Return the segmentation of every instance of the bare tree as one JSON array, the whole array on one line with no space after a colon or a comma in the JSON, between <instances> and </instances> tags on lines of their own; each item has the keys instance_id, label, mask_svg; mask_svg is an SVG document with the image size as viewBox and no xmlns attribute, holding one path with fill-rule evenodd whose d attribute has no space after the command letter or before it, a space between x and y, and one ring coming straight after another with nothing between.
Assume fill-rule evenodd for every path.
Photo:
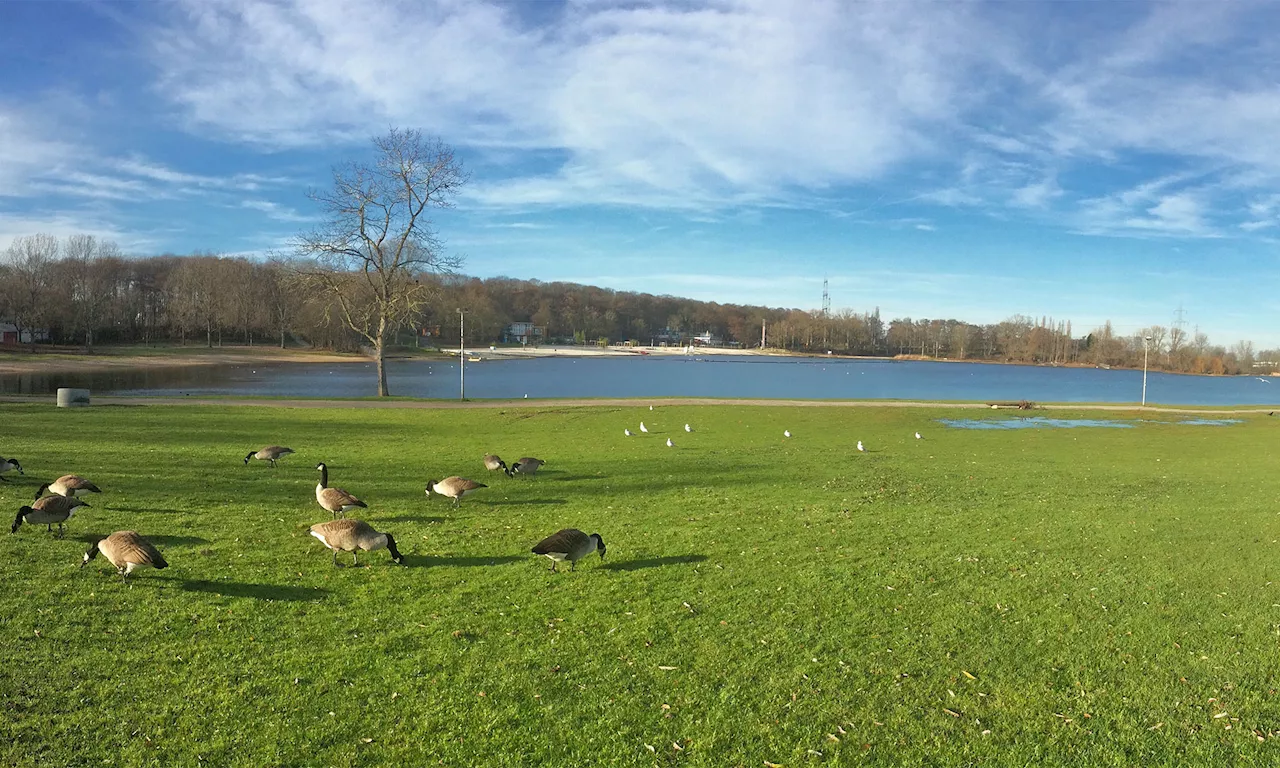
<instances>
[{"instance_id":1,"label":"bare tree","mask_svg":"<svg viewBox=\"0 0 1280 768\"><path fill-rule=\"evenodd\" d=\"M7 259L10 267L8 278L0 289L4 291L5 299L20 342L23 329L32 331L32 341L36 340L34 330L47 321L50 315L50 302L52 298L49 285L52 266L59 253L59 242L56 236L40 234L15 238L7 250Z\"/></svg>"},{"instance_id":2,"label":"bare tree","mask_svg":"<svg viewBox=\"0 0 1280 768\"><path fill-rule=\"evenodd\" d=\"M379 397L389 395L385 366L385 348L389 334L416 316L429 297L430 285L419 278L425 272L451 272L460 266L460 260L443 255L427 209L453 207L453 198L468 178L452 149L438 139L424 139L419 131L393 129L373 140L377 156L372 164L348 163L335 169L333 190L324 192L313 191L310 196L326 211L326 224L298 238L299 253L315 260L316 267L306 274L326 294L345 325L368 342L377 364Z\"/></svg>"}]
</instances>

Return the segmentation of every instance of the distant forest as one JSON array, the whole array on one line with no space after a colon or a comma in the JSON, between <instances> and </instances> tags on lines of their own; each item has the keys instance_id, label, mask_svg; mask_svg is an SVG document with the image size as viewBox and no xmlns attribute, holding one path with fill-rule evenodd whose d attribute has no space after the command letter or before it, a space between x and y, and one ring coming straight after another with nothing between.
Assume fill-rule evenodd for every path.
<instances>
[{"instance_id":1,"label":"distant forest","mask_svg":"<svg viewBox=\"0 0 1280 768\"><path fill-rule=\"evenodd\" d=\"M846 310L828 315L818 311L714 303L566 283L500 277L484 279L455 275L421 275L420 280L433 283L432 299L412 327L398 328L400 344L458 345L460 307L466 310L466 344L499 344L509 323L526 321L545 329L547 343L683 342L707 332L726 343L759 348L763 323L768 347L798 352L1048 364L1141 367L1146 342L1150 368L1182 372L1224 374L1250 373L1280 361L1280 350L1255 351L1246 340L1227 348L1211 344L1205 334L1154 325L1132 335L1116 335L1109 323L1082 333L1067 320L1015 316L996 324L975 324L953 319L880 318L878 310L860 313ZM357 349L360 340L342 325L328 299L299 278L299 265L285 260L259 261L206 254L127 257L113 244L83 234L61 239L46 234L16 238L0 262L0 319L51 344L86 346L115 343L242 344L308 345L341 350Z\"/></svg>"}]
</instances>

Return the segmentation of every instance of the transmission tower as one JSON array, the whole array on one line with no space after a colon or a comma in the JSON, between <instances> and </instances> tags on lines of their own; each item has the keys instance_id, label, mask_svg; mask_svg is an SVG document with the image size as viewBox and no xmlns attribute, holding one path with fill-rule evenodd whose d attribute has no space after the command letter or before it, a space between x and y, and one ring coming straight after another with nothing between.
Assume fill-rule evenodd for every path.
<instances>
[{"instance_id":1,"label":"transmission tower","mask_svg":"<svg viewBox=\"0 0 1280 768\"><path fill-rule=\"evenodd\" d=\"M830 317L831 302L828 287L828 279L824 276L822 300L822 314L824 318Z\"/></svg>"},{"instance_id":2,"label":"transmission tower","mask_svg":"<svg viewBox=\"0 0 1280 768\"><path fill-rule=\"evenodd\" d=\"M1178 331L1182 330L1186 322L1184 318L1185 311L1180 304L1175 313L1175 319L1172 326Z\"/></svg>"}]
</instances>

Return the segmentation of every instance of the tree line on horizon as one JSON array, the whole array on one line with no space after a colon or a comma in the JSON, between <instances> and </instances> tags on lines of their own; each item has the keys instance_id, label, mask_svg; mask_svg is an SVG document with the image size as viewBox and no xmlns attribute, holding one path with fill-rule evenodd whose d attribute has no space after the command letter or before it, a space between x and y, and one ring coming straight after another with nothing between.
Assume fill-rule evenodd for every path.
<instances>
[{"instance_id":1,"label":"tree line on horizon","mask_svg":"<svg viewBox=\"0 0 1280 768\"><path fill-rule=\"evenodd\" d=\"M1206 335L1153 325L1130 335L1116 334L1109 323L1077 336L1070 322L1018 315L996 324L975 324L952 319L881 319L879 311L824 314L820 311L717 303L567 283L500 277L482 279L451 273L418 275L421 299L388 329L397 344L455 346L459 343L459 308L466 309L466 345L500 344L508 324L526 321L544 329L547 343L681 342L707 332L729 344L758 348L763 324L767 346L787 351L1043 364L1142 367L1145 337L1150 368L1188 373L1233 374L1252 372L1255 362L1280 363L1280 350L1255 351L1245 340L1228 349L1211 343ZM318 348L351 351L368 345L343 319L339 293L316 282L305 258L258 260L202 253L138 257L125 256L115 244L89 235L57 236L37 234L15 238L0 261L0 322L10 322L21 331L46 331L49 343L90 348L100 344L305 344Z\"/></svg>"}]
</instances>

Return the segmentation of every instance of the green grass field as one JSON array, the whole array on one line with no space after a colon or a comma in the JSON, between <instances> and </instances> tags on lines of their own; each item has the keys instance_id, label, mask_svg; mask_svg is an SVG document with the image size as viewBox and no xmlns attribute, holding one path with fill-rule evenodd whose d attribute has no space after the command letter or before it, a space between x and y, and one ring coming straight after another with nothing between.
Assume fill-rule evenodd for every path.
<instances>
[{"instance_id":1,"label":"green grass field","mask_svg":"<svg viewBox=\"0 0 1280 768\"><path fill-rule=\"evenodd\" d=\"M796 408L732 406L556 408L463 411L206 407L98 407L80 410L0 404L1 455L19 457L28 473L0 486L8 522L42 480L75 471L104 488L56 541L40 525L2 534L0 763L15 765L407 766L652 765L1276 765L1280 760L1280 489L1274 420L1255 416L1226 428L1149 423L1130 429L963 431L939 426L942 417L1010 418L1012 414L901 408ZM328 462L332 481L370 504L362 519L396 536L408 567L394 566L384 550L361 557L362 568L337 568L307 526L329 518L313 501L317 461ZM136 528L164 550L170 569L136 573L125 586L102 557L78 569L91 535ZM609 551L555 575L528 548L563 526L601 532ZM490 484L455 508L423 494L425 481L453 473ZM538 477L510 479L483 471L479 458L490 451L548 461ZM241 457L276 441L298 450L277 469ZM643 418L655 434L624 438Z\"/></svg>"}]
</instances>

